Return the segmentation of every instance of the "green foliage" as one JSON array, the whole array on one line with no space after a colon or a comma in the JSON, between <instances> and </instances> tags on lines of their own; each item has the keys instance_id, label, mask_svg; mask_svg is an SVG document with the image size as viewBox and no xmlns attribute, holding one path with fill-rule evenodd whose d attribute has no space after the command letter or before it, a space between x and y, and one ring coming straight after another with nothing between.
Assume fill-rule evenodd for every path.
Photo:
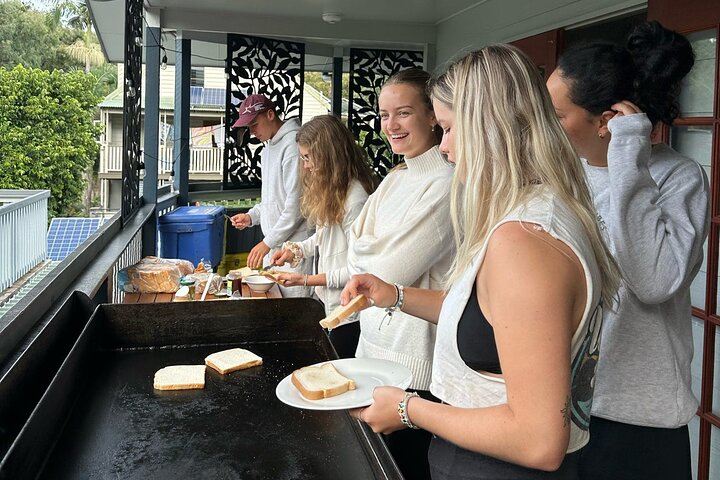
<instances>
[{"instance_id":1,"label":"green foliage","mask_svg":"<svg viewBox=\"0 0 720 480\"><path fill-rule=\"evenodd\" d=\"M117 88L118 72L116 64L106 63L105 64L91 68L90 73L94 78L95 84L93 90L95 94L102 98L105 97Z\"/></svg>"},{"instance_id":2,"label":"green foliage","mask_svg":"<svg viewBox=\"0 0 720 480\"><path fill-rule=\"evenodd\" d=\"M331 83L323 80L320 72L309 72L305 72L304 80L306 84L310 85L327 97L330 98L331 96Z\"/></svg>"},{"instance_id":3,"label":"green foliage","mask_svg":"<svg viewBox=\"0 0 720 480\"><path fill-rule=\"evenodd\" d=\"M38 12L31 9L17 0L0 1L0 66L10 69L19 64L29 68L41 68L46 70L59 69L68 69L81 64L71 59L61 47L73 43L83 33L71 30L53 22L49 14Z\"/></svg>"},{"instance_id":4,"label":"green foliage","mask_svg":"<svg viewBox=\"0 0 720 480\"><path fill-rule=\"evenodd\" d=\"M223 207L236 209L237 208L251 208L260 202L260 198L244 198L246 199L218 200L209 200L196 202L196 205L207 206L223 206Z\"/></svg>"},{"instance_id":5,"label":"green foliage","mask_svg":"<svg viewBox=\"0 0 720 480\"><path fill-rule=\"evenodd\" d=\"M305 76L304 78L305 82L319 91L328 98L331 98L332 92L331 94L332 85L331 80L327 81L323 80L321 72L305 72ZM349 75L344 72L342 83L342 98L349 99Z\"/></svg>"},{"instance_id":6,"label":"green foliage","mask_svg":"<svg viewBox=\"0 0 720 480\"><path fill-rule=\"evenodd\" d=\"M100 98L93 93L94 78L79 71L66 73L58 70L51 72L18 66L11 70L0 68L0 188L21 189L49 189L52 194L48 204L50 216L67 215L76 211L84 190L83 172L93 164L99 152L99 147L95 140L102 127L93 125L93 115Z\"/></svg>"}]
</instances>

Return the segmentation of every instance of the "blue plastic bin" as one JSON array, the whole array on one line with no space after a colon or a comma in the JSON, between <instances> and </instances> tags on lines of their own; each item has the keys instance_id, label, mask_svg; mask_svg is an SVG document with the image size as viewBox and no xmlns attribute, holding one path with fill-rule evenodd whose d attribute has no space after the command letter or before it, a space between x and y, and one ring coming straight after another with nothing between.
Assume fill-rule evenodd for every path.
<instances>
[{"instance_id":1,"label":"blue plastic bin","mask_svg":"<svg viewBox=\"0 0 720 480\"><path fill-rule=\"evenodd\" d=\"M196 266L202 258L210 262L215 267L220 263L223 253L224 227L224 206L188 206L179 208L159 218L160 245L161 257L166 258L177 258L192 261Z\"/></svg>"}]
</instances>

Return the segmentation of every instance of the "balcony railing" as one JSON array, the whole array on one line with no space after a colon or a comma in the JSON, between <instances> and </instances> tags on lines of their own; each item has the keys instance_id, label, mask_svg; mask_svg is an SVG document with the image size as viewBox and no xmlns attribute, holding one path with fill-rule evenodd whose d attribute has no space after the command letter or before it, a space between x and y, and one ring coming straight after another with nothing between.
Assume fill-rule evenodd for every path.
<instances>
[{"instance_id":1,"label":"balcony railing","mask_svg":"<svg viewBox=\"0 0 720 480\"><path fill-rule=\"evenodd\" d=\"M223 167L223 148L190 148L190 167L189 171L190 175L197 174L213 174L222 175ZM100 173L121 173L122 169L122 146L103 145L101 149L100 164ZM173 147L160 146L159 150L158 167L158 172L160 175L167 174L172 170L173 156Z\"/></svg>"},{"instance_id":2,"label":"balcony railing","mask_svg":"<svg viewBox=\"0 0 720 480\"><path fill-rule=\"evenodd\" d=\"M47 206L47 200L51 193L47 190L0 190L0 291L9 287L26 273L46 259L47 246L46 242L47 220L48 211Z\"/></svg>"}]
</instances>

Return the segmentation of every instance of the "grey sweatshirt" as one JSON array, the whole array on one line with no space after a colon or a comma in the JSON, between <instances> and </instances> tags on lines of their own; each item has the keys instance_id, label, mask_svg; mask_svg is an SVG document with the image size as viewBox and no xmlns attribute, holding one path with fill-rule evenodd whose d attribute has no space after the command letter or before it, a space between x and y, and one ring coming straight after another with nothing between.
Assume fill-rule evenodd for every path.
<instances>
[{"instance_id":1,"label":"grey sweatshirt","mask_svg":"<svg viewBox=\"0 0 720 480\"><path fill-rule=\"evenodd\" d=\"M686 425L695 413L698 403L691 390L691 361L693 354L690 293L689 288L703 261L703 244L708 232L709 187L705 173L697 163L662 144L652 146L650 140L651 124L644 113L613 118L607 125L611 133L607 167L593 167L583 162L592 191L601 228L624 277L616 310L605 309L600 353L592 411L593 415L615 421L642 426L673 428Z\"/></svg>"},{"instance_id":2,"label":"grey sweatshirt","mask_svg":"<svg viewBox=\"0 0 720 480\"><path fill-rule=\"evenodd\" d=\"M254 225L260 224L264 235L264 241L272 249L279 248L285 240L302 241L309 237L311 233L300 211L300 166L296 140L296 135L300 125L296 118L285 122L272 139L268 141L261 154L262 181L261 192L261 203L257 204L248 212Z\"/></svg>"}]
</instances>

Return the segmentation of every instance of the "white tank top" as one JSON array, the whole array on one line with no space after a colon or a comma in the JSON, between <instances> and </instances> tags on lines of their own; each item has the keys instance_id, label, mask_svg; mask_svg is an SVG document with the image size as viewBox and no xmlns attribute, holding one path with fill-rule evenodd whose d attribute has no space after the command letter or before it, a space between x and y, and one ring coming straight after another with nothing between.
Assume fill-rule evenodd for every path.
<instances>
[{"instance_id":1,"label":"white tank top","mask_svg":"<svg viewBox=\"0 0 720 480\"><path fill-rule=\"evenodd\" d=\"M601 290L600 273L590 244L579 221L568 207L546 188L537 185L537 196L526 205L513 211L492 228L491 234L502 224L512 221L522 221L538 224L548 233L568 245L579 259L585 272L587 299L583 317L572 338L571 345L571 432L567 454L583 447L589 440L589 424L595 373L598 357L602 314L600 302ZM487 248L487 239L480 252L460 279L453 285L444 301L439 317L430 390L438 398L451 405L466 408L487 407L507 403L505 383L503 379L482 374L473 370L464 363L458 350L457 337L458 324L469 298Z\"/></svg>"}]
</instances>

